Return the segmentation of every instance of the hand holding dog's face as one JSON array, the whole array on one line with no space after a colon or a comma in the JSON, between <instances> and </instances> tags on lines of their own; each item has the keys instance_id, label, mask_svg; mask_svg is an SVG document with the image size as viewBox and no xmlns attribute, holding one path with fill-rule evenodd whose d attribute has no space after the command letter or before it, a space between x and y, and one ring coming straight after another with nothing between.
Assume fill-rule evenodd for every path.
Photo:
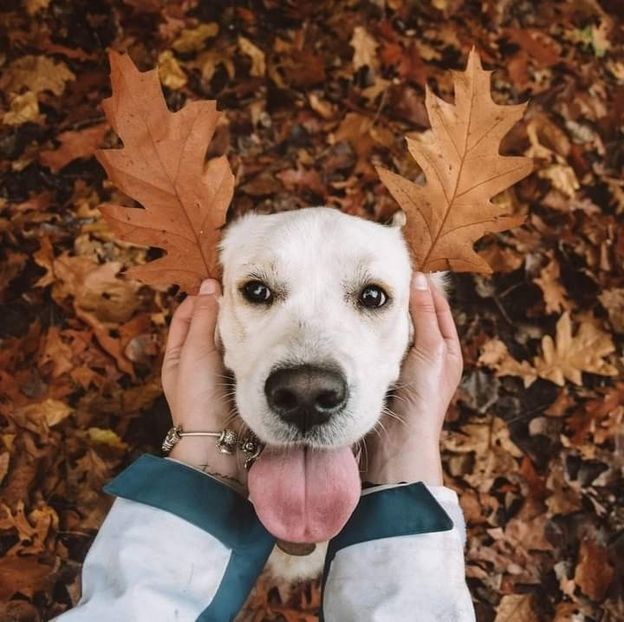
<instances>
[{"instance_id":1,"label":"hand holding dog's face","mask_svg":"<svg viewBox=\"0 0 624 622\"><path fill-rule=\"evenodd\" d=\"M170 408L174 425L180 425L185 431L220 431L226 426L236 428L232 413L232 401L228 397L228 386L221 355L215 343L215 332L218 314L220 287L215 280L204 281L199 296L188 296L175 311L170 327L162 371L162 382L165 395ZM202 468L211 473L241 482L246 475L236 458L218 453L213 437L185 437L170 453L171 457Z\"/></svg>"},{"instance_id":2,"label":"hand holding dog's face","mask_svg":"<svg viewBox=\"0 0 624 622\"><path fill-rule=\"evenodd\" d=\"M383 427L379 434L372 434L367 441L368 453L364 479L379 484L420 481L433 485L442 485L442 473L439 450L441 429L450 402L461 379L463 365L461 349L455 324L446 298L430 278L418 272L413 278L410 302L410 311L414 327L414 341L403 363L395 394L389 402L388 414L383 420Z\"/></svg>"}]
</instances>

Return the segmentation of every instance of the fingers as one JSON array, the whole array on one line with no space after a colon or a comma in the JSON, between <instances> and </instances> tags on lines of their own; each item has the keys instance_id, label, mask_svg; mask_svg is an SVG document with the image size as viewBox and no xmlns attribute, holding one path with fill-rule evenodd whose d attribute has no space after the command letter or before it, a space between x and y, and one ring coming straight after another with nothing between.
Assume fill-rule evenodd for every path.
<instances>
[{"instance_id":1,"label":"fingers","mask_svg":"<svg viewBox=\"0 0 624 622\"><path fill-rule=\"evenodd\" d=\"M439 328L441 334L444 339L447 340L459 342L456 325L455 324L448 301L442 292L437 287L432 284L431 290Z\"/></svg>"},{"instance_id":2,"label":"fingers","mask_svg":"<svg viewBox=\"0 0 624 622\"><path fill-rule=\"evenodd\" d=\"M460 361L460 374L463 367L462 352L456 325L453 318L449 304L445 296L437 287L433 287L433 295L440 332L446 344L446 348L449 355Z\"/></svg>"},{"instance_id":3,"label":"fingers","mask_svg":"<svg viewBox=\"0 0 624 622\"><path fill-rule=\"evenodd\" d=\"M426 348L435 345L440 339L441 335L434 300L431 289L432 289L430 281L424 273L420 272L415 272L412 279L411 286L410 304L409 305L415 334L414 345L415 348Z\"/></svg>"},{"instance_id":4,"label":"fingers","mask_svg":"<svg viewBox=\"0 0 624 622\"><path fill-rule=\"evenodd\" d=\"M194 307L187 338L191 347L196 347L201 349L203 353L211 352L216 350L215 337L215 332L218 314L218 297L221 292L219 284L215 279L208 279L201 284L199 294L195 299Z\"/></svg>"},{"instance_id":5,"label":"fingers","mask_svg":"<svg viewBox=\"0 0 624 622\"><path fill-rule=\"evenodd\" d=\"M194 297L189 296L179 305L174 314L170 325L165 352L165 361L170 361L179 358L180 352L188 333L193 312L194 304Z\"/></svg>"}]
</instances>

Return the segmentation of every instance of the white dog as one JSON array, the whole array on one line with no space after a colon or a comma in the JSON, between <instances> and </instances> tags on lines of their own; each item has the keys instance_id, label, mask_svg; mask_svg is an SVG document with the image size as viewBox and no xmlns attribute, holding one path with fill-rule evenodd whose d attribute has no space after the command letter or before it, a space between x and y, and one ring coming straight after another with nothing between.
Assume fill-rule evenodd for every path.
<instances>
[{"instance_id":1,"label":"white dog","mask_svg":"<svg viewBox=\"0 0 624 622\"><path fill-rule=\"evenodd\" d=\"M408 311L411 262L398 217L389 225L381 225L324 206L266 215L248 214L227 227L219 250L223 269L223 291L218 330L224 349L224 364L234 375L236 409L246 424L268 447L250 472L250 496L264 525L279 538L292 542L319 542L328 540L344 523L359 498L359 476L351 448L376 426L382 415L387 392L398 379L401 363L410 342L412 327ZM279 553L276 572L291 579L317 572L324 547L316 547L318 551L303 563Z\"/></svg>"}]
</instances>

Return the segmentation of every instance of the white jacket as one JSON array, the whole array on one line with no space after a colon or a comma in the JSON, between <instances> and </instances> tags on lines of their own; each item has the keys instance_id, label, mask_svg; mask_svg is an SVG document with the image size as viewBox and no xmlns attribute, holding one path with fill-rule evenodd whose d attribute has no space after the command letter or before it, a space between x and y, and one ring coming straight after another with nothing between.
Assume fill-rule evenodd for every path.
<instances>
[{"instance_id":1,"label":"white jacket","mask_svg":"<svg viewBox=\"0 0 624 622\"><path fill-rule=\"evenodd\" d=\"M55 619L64 622L226 622L233 619L245 601L274 546L274 539L256 518L252 504L228 486L194 468L172 460L144 454L104 488L117 497L88 554L82 570L82 597L74 608ZM465 535L464 519L453 490L416 483L396 486L381 486L364 490L358 506L345 527L329 544L325 567L321 619L327 622L474 621L475 615L465 580L463 550Z\"/></svg>"}]
</instances>

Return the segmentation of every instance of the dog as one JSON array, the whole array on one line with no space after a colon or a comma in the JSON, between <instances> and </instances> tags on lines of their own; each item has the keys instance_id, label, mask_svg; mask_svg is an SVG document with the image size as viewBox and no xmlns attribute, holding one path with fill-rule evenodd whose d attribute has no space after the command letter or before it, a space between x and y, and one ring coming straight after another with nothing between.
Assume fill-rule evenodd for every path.
<instances>
[{"instance_id":1,"label":"dog","mask_svg":"<svg viewBox=\"0 0 624 622\"><path fill-rule=\"evenodd\" d=\"M401 364L414 335L409 310L411 259L402 231L405 215L399 211L389 224L380 224L327 207L313 207L272 214L246 214L226 227L219 250L224 279L217 331L223 349L225 366L234 378L236 412L267 448L250 472L249 492L261 521L282 541L318 544L308 557L295 557L276 547L268 565L274 575L289 581L317 576L322 566L325 542L345 523L359 497L359 477L352 449L380 423L388 393L399 377ZM255 499L251 478L255 470L262 474ZM300 455L307 455L305 466L301 467Z\"/></svg>"}]
</instances>

